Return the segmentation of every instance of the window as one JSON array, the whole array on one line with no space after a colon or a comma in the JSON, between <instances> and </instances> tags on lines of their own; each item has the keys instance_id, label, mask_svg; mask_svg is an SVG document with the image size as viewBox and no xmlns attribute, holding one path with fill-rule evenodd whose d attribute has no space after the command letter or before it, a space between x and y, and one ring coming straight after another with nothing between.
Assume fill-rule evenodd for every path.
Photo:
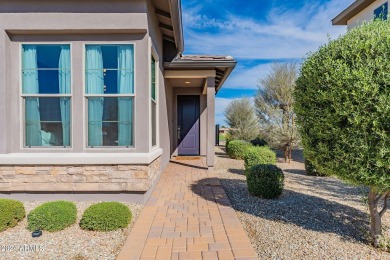
<instances>
[{"instance_id":1,"label":"window","mask_svg":"<svg viewBox=\"0 0 390 260\"><path fill-rule=\"evenodd\" d=\"M374 19L380 19L387 20L388 12L388 4L387 2L385 3L376 9L374 11Z\"/></svg>"},{"instance_id":2,"label":"window","mask_svg":"<svg viewBox=\"0 0 390 260\"><path fill-rule=\"evenodd\" d=\"M157 111L156 92L156 63L157 63L154 57L152 55L151 60L151 117L152 137L152 146L156 146L157 144Z\"/></svg>"},{"instance_id":3,"label":"window","mask_svg":"<svg viewBox=\"0 0 390 260\"><path fill-rule=\"evenodd\" d=\"M133 45L86 45L85 92L85 96L87 100L88 120L88 147L107 147L112 146L129 147L133 146L133 120L134 98L134 49Z\"/></svg>"},{"instance_id":4,"label":"window","mask_svg":"<svg viewBox=\"0 0 390 260\"><path fill-rule=\"evenodd\" d=\"M36 147L49 146L66 147L70 146L70 131L71 113L70 109L71 105L71 72L70 49L70 45L40 45L24 44L22 47L22 96L24 103L24 145L27 147Z\"/></svg>"}]
</instances>

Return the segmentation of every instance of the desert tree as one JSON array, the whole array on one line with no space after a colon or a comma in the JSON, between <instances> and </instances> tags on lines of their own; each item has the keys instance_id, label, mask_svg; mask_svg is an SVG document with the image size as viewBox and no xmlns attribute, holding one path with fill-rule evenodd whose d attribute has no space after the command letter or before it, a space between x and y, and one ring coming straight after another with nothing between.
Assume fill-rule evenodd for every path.
<instances>
[{"instance_id":1,"label":"desert tree","mask_svg":"<svg viewBox=\"0 0 390 260\"><path fill-rule=\"evenodd\" d=\"M318 170L338 177L353 184L369 186L368 199L369 212L371 217L370 232L373 244L377 247L381 245L382 238L382 218L388 208L390 193L390 67L389 59L390 55L390 21L375 20L350 30L345 35L322 46L317 52L309 54L302 66L295 93L295 110L306 158L310 160Z\"/></svg>"},{"instance_id":2,"label":"desert tree","mask_svg":"<svg viewBox=\"0 0 390 260\"><path fill-rule=\"evenodd\" d=\"M254 108L253 103L250 98L242 98L240 99L236 99L230 102L227 107L224 113L226 121L226 123L230 126L231 130L229 131L231 138L249 141L257 137L259 133L259 124L256 117Z\"/></svg>"},{"instance_id":3,"label":"desert tree","mask_svg":"<svg viewBox=\"0 0 390 260\"><path fill-rule=\"evenodd\" d=\"M295 123L294 102L293 94L298 74L298 65L295 63L273 63L271 66L271 71L263 78L259 80L258 90L255 99L256 112L260 123L260 130L263 137L271 147L278 149L283 149L286 162L288 157L291 161L291 152L294 146L299 142L299 138Z\"/></svg>"}]
</instances>

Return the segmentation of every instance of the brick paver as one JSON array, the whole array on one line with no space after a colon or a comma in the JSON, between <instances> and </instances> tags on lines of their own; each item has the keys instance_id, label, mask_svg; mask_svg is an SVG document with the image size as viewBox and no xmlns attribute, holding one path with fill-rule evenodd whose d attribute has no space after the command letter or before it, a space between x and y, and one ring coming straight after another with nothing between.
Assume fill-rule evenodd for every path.
<instances>
[{"instance_id":1,"label":"brick paver","mask_svg":"<svg viewBox=\"0 0 390 260\"><path fill-rule=\"evenodd\" d=\"M213 172L206 169L204 160L199 160L172 161L164 172L129 235L117 259L215 259L258 259L245 232L223 189L219 180Z\"/></svg>"}]
</instances>

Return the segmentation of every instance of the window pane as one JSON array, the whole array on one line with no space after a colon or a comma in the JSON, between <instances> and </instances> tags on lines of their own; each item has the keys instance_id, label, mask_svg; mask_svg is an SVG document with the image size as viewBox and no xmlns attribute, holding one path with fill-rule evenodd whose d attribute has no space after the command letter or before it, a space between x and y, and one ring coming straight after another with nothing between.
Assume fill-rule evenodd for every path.
<instances>
[{"instance_id":1,"label":"window pane","mask_svg":"<svg viewBox=\"0 0 390 260\"><path fill-rule=\"evenodd\" d=\"M105 98L101 97L90 97L88 100L88 146L94 147L95 146L133 146L133 97L109 97Z\"/></svg>"},{"instance_id":2,"label":"window pane","mask_svg":"<svg viewBox=\"0 0 390 260\"><path fill-rule=\"evenodd\" d=\"M385 3L378 8L374 10L374 18L379 19L387 20L388 12L388 4L387 2Z\"/></svg>"},{"instance_id":3,"label":"window pane","mask_svg":"<svg viewBox=\"0 0 390 260\"><path fill-rule=\"evenodd\" d=\"M157 144L157 121L156 123L157 117L157 110L156 112L157 107L155 102L151 102L152 110L151 108L152 114L152 146L158 145Z\"/></svg>"},{"instance_id":4,"label":"window pane","mask_svg":"<svg viewBox=\"0 0 390 260\"><path fill-rule=\"evenodd\" d=\"M22 50L22 82L23 94L70 94L71 79L70 47L69 45L23 45Z\"/></svg>"},{"instance_id":5,"label":"window pane","mask_svg":"<svg viewBox=\"0 0 390 260\"><path fill-rule=\"evenodd\" d=\"M151 62L151 95L152 99L156 100L156 62L153 56L152 55Z\"/></svg>"},{"instance_id":6,"label":"window pane","mask_svg":"<svg viewBox=\"0 0 390 260\"><path fill-rule=\"evenodd\" d=\"M47 98L27 97L25 100L25 146L70 146L70 98Z\"/></svg>"},{"instance_id":7,"label":"window pane","mask_svg":"<svg viewBox=\"0 0 390 260\"><path fill-rule=\"evenodd\" d=\"M134 61L134 54L133 45L86 45L86 94L130 94L134 93L134 73L133 69Z\"/></svg>"}]
</instances>

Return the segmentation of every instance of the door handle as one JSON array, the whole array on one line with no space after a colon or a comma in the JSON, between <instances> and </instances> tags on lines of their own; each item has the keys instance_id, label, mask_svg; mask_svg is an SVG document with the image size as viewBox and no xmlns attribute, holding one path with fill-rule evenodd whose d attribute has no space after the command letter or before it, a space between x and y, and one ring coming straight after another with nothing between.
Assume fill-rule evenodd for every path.
<instances>
[{"instance_id":1,"label":"door handle","mask_svg":"<svg viewBox=\"0 0 390 260\"><path fill-rule=\"evenodd\" d=\"M181 135L180 129L181 131L181 127L179 125L178 127L178 131L177 129L178 136L178 140L182 139L181 138L181 136L180 133Z\"/></svg>"}]
</instances>

